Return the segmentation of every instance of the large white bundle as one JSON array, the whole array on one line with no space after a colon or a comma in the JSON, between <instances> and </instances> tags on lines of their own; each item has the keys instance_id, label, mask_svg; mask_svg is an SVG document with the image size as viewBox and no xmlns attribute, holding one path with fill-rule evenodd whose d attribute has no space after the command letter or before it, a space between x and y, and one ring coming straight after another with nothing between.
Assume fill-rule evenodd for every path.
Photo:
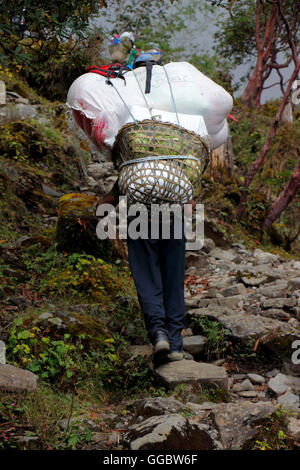
<instances>
[{"instance_id":1,"label":"large white bundle","mask_svg":"<svg viewBox=\"0 0 300 470\"><path fill-rule=\"evenodd\" d=\"M106 84L106 78L98 74L90 73L80 76L71 86L68 93L67 103L70 108L82 111L87 118L91 118L98 123L104 121L105 135L104 143L111 146L118 131L131 117L128 109L124 102L130 107L135 106L169 112L174 113L175 111L169 85L170 81L176 107L178 113L203 117L211 142L212 148L216 148L226 141L228 133L226 118L232 107L232 97L220 86L207 77L190 64L186 62L174 62L161 66L157 65L153 66L151 85L151 91L147 96L143 93L145 89L146 70L144 66L125 74L126 85L122 79L116 78L112 79L113 86Z\"/></svg>"},{"instance_id":2,"label":"large white bundle","mask_svg":"<svg viewBox=\"0 0 300 470\"><path fill-rule=\"evenodd\" d=\"M126 122L133 122L133 115L136 121L140 121L153 118L158 121L170 123L179 125L187 130L195 132L206 140L208 144L210 143L208 134L206 126L204 121L203 116L178 113L164 111L157 109L151 109L151 114L148 108L143 107L139 106L130 106L129 108L131 113Z\"/></svg>"}]
</instances>

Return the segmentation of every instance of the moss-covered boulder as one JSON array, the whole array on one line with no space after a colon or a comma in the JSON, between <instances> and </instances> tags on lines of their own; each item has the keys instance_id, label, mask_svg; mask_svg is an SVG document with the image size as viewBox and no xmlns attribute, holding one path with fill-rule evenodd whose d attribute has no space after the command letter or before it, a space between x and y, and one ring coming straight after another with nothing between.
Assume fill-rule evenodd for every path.
<instances>
[{"instance_id":1,"label":"moss-covered boulder","mask_svg":"<svg viewBox=\"0 0 300 470\"><path fill-rule=\"evenodd\" d=\"M94 256L99 257L106 261L113 261L120 257L126 258L126 252L125 245L119 240L100 240L97 236L96 229L99 219L96 215L96 211L98 199L98 196L78 193L72 193L62 196L59 201L58 219L56 233L56 239L58 243L58 249L63 251L90 254Z\"/></svg>"}]
</instances>

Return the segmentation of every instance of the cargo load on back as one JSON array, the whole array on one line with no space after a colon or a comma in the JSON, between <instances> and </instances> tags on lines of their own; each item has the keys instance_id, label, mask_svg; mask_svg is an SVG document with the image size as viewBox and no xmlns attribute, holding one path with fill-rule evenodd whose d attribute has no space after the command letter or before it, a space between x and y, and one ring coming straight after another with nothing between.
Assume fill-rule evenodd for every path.
<instances>
[{"instance_id":1,"label":"cargo load on back","mask_svg":"<svg viewBox=\"0 0 300 470\"><path fill-rule=\"evenodd\" d=\"M122 194L126 194L131 202L138 202L146 204L168 202L185 204L192 199L201 182L202 175L210 160L211 151L226 142L228 135L227 116L231 109L233 102L232 98L224 89L187 62L172 62L165 65L159 65L160 59L159 51L136 56L131 52L127 59L133 65L113 64L109 66L91 67L71 85L67 98L67 105L72 111L74 119L97 149L109 151L109 155L119 172L119 187ZM117 37L111 46L117 59L122 57L117 48L120 41ZM121 42L123 55L127 51Z\"/></svg>"}]
</instances>

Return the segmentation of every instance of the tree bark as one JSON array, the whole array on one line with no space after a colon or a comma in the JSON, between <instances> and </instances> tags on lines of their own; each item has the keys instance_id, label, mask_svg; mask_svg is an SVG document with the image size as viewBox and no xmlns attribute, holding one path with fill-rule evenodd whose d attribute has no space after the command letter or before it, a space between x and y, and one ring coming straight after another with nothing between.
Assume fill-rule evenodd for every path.
<instances>
[{"instance_id":1,"label":"tree bark","mask_svg":"<svg viewBox=\"0 0 300 470\"><path fill-rule=\"evenodd\" d=\"M263 17L262 4L261 0L257 0L256 17L256 29L255 34L257 53L257 60L252 74L241 98L242 103L246 105L259 107L261 103L261 97L265 80L267 79L271 71L271 64L276 56L275 47L276 40L278 36L278 32L281 28L281 25L279 21L278 6L274 5L272 9L265 25L263 23ZM263 35L261 34L264 29Z\"/></svg>"},{"instance_id":2,"label":"tree bark","mask_svg":"<svg viewBox=\"0 0 300 470\"><path fill-rule=\"evenodd\" d=\"M222 145L216 149L212 153L212 158L210 168L210 176L213 181L217 181L223 183L233 180L234 174L233 152L231 140L231 136L229 135L225 144Z\"/></svg>"},{"instance_id":3,"label":"tree bark","mask_svg":"<svg viewBox=\"0 0 300 470\"><path fill-rule=\"evenodd\" d=\"M290 78L284 95L281 103L279 107L274 121L270 128L268 137L256 161L252 165L245 179L244 186L241 195L238 211L238 219L240 219L244 212L248 197L248 189L259 168L262 164L270 148L279 126L281 119L289 98L293 85L299 74L300 68L300 61L290 25L284 15L282 9L282 0L278 0L279 13L287 33L287 37L292 54L294 65L294 70Z\"/></svg>"},{"instance_id":4,"label":"tree bark","mask_svg":"<svg viewBox=\"0 0 300 470\"><path fill-rule=\"evenodd\" d=\"M263 225L263 229L266 230L270 227L275 220L279 218L280 214L285 210L295 197L297 191L300 186L300 157L293 172L291 177L282 194L273 206L269 214L265 220Z\"/></svg>"}]
</instances>

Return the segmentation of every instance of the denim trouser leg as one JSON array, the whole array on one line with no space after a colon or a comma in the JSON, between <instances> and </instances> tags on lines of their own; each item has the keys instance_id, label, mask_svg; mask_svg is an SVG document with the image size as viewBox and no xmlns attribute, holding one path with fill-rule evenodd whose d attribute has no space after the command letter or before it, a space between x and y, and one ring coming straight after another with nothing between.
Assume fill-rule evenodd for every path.
<instances>
[{"instance_id":1,"label":"denim trouser leg","mask_svg":"<svg viewBox=\"0 0 300 470\"><path fill-rule=\"evenodd\" d=\"M181 350L183 342L181 332L185 325L185 312L184 289L185 248L185 240L172 240L161 240L161 262L163 285L163 300L166 313L166 325L168 332L171 351Z\"/></svg>"},{"instance_id":2,"label":"denim trouser leg","mask_svg":"<svg viewBox=\"0 0 300 470\"><path fill-rule=\"evenodd\" d=\"M167 333L165 321L166 317L163 301L163 286L160 267L159 252L159 240L145 240L140 238L135 240L128 238L127 241L129 260L130 267L137 292L140 305L143 312L146 327L151 341L153 341L153 335L157 330L161 330Z\"/></svg>"},{"instance_id":3,"label":"denim trouser leg","mask_svg":"<svg viewBox=\"0 0 300 470\"><path fill-rule=\"evenodd\" d=\"M128 237L127 241L130 267L137 291L139 300L144 316L146 326L151 342L155 331L160 330L167 332L169 337L171 351L178 350L182 348L182 339L181 332L184 327L185 318L184 297L185 238L164 240L141 239L133 240Z\"/></svg>"}]
</instances>

